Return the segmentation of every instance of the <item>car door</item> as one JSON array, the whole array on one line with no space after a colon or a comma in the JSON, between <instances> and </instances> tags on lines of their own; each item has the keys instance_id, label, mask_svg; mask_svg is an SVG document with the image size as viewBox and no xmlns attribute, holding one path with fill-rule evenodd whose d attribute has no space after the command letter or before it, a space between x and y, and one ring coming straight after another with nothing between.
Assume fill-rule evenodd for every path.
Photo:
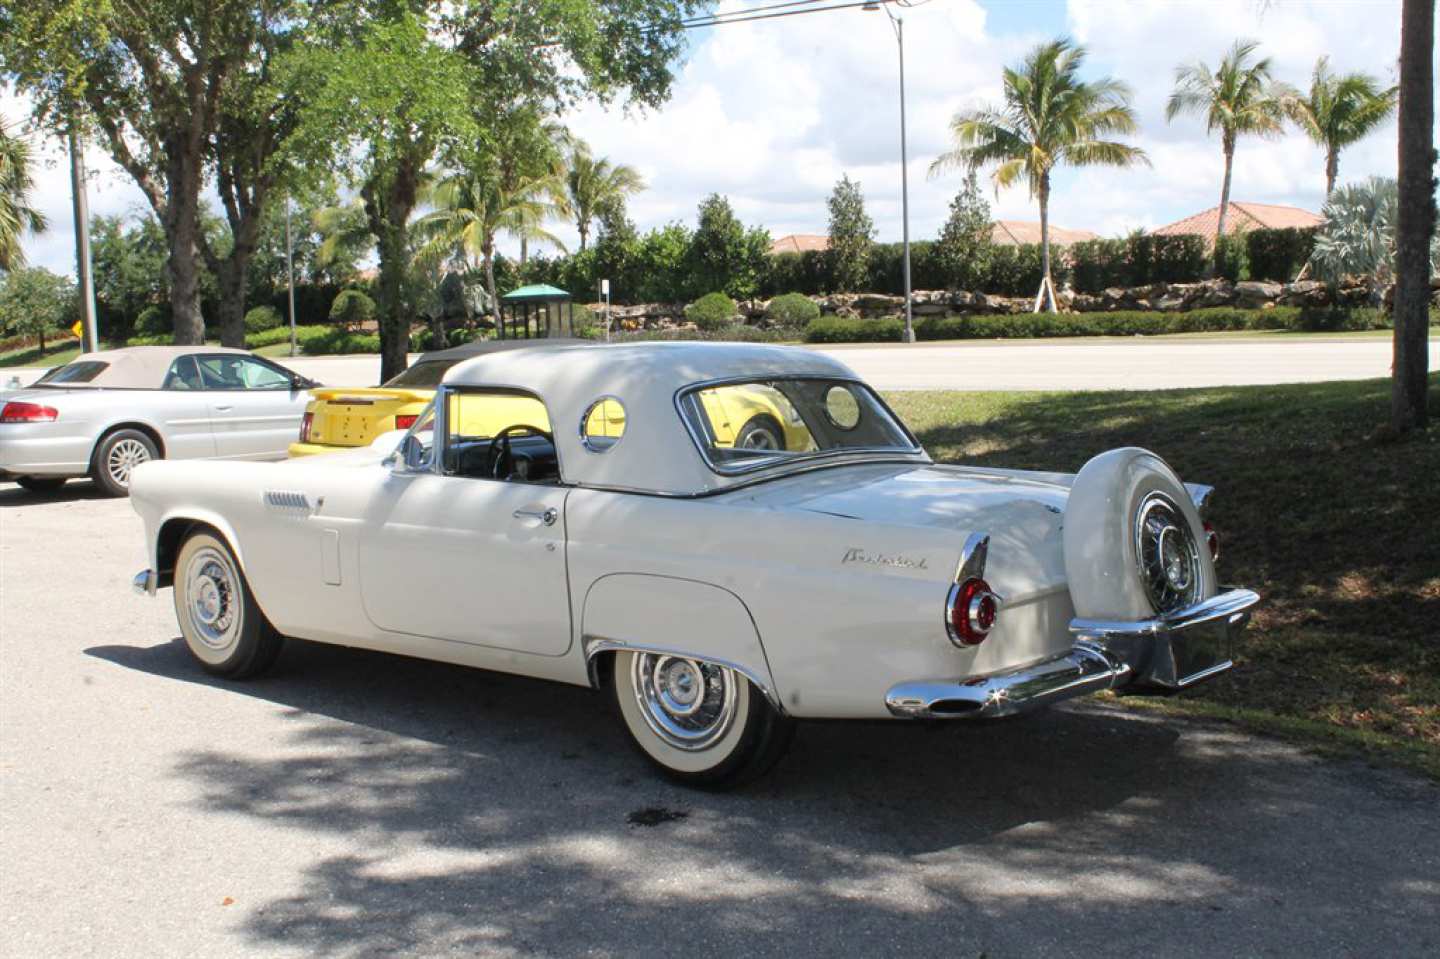
<instances>
[{"instance_id":1,"label":"car door","mask_svg":"<svg viewBox=\"0 0 1440 959\"><path fill-rule=\"evenodd\" d=\"M358 547L362 597L367 617L380 629L441 640L553 656L565 654L571 642L571 620L565 558L565 501L569 491L556 476L542 483L492 478L472 470L436 468L428 461L422 469L397 468L378 489L360 531ZM468 404L502 401L513 406L515 393L443 392L451 423L472 424L488 419ZM518 411L515 426L546 416L537 398L534 411ZM454 453L457 440L476 441L456 431L436 431Z\"/></svg>"},{"instance_id":2,"label":"car door","mask_svg":"<svg viewBox=\"0 0 1440 959\"><path fill-rule=\"evenodd\" d=\"M209 395L204 391L198 366L193 355L175 357L153 401L164 435L166 457L172 459L206 458L216 455Z\"/></svg>"},{"instance_id":3,"label":"car door","mask_svg":"<svg viewBox=\"0 0 1440 959\"><path fill-rule=\"evenodd\" d=\"M257 358L240 354L207 354L196 357L208 397L217 456L221 458L254 459L282 458L291 442L296 440L309 393L297 387L294 377L287 371Z\"/></svg>"}]
</instances>

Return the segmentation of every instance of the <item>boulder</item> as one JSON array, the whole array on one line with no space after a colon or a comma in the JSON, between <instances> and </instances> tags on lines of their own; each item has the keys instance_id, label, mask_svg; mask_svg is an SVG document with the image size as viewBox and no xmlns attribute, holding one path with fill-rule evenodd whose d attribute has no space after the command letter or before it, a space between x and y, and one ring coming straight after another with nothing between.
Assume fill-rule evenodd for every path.
<instances>
[{"instance_id":1,"label":"boulder","mask_svg":"<svg viewBox=\"0 0 1440 959\"><path fill-rule=\"evenodd\" d=\"M1284 290L1281 284L1267 281L1243 281L1235 285L1235 294L1238 305L1245 308L1261 308L1274 305Z\"/></svg>"},{"instance_id":2,"label":"boulder","mask_svg":"<svg viewBox=\"0 0 1440 959\"><path fill-rule=\"evenodd\" d=\"M1302 280L1285 285L1283 291L1278 299L1278 304L1286 306L1321 306L1328 305L1330 297L1327 286L1322 282L1315 280Z\"/></svg>"},{"instance_id":3,"label":"boulder","mask_svg":"<svg viewBox=\"0 0 1440 959\"><path fill-rule=\"evenodd\" d=\"M898 310L903 311L905 301L903 297L877 294L860 294L854 298L853 305L856 310L865 315L872 315L881 316L893 314Z\"/></svg>"}]
</instances>

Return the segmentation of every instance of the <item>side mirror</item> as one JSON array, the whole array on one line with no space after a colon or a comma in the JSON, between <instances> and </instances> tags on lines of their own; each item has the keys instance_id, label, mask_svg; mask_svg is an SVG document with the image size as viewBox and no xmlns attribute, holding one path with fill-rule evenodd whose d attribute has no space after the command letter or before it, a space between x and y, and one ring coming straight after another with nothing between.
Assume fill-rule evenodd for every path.
<instances>
[{"instance_id":1,"label":"side mirror","mask_svg":"<svg viewBox=\"0 0 1440 959\"><path fill-rule=\"evenodd\" d=\"M404 437L400 444L388 460L392 469L403 469L409 471L420 471L424 466L424 447L418 436L412 434Z\"/></svg>"}]
</instances>

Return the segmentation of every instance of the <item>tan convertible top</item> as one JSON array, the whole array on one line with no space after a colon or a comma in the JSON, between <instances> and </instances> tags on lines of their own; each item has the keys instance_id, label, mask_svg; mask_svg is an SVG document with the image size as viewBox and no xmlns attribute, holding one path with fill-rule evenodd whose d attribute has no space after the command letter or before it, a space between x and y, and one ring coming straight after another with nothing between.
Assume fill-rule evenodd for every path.
<instances>
[{"instance_id":1,"label":"tan convertible top","mask_svg":"<svg viewBox=\"0 0 1440 959\"><path fill-rule=\"evenodd\" d=\"M79 387L129 389L160 389L172 362L179 356L198 354L230 354L249 355L246 351L215 346L137 346L91 353L82 353L67 365L88 362L104 362L108 366L92 379L82 383L66 383L62 385L72 388Z\"/></svg>"}]
</instances>

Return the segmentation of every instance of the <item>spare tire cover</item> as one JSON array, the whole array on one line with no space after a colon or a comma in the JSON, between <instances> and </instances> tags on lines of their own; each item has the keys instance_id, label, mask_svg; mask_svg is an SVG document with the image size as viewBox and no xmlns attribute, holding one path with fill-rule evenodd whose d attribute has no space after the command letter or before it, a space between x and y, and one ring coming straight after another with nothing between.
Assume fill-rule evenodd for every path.
<instances>
[{"instance_id":1,"label":"spare tire cover","mask_svg":"<svg viewBox=\"0 0 1440 959\"><path fill-rule=\"evenodd\" d=\"M1156 454L1134 447L1110 450L1089 460L1075 477L1065 511L1063 535L1064 562L1073 605L1079 618L1119 621L1149 620L1164 612L1154 597L1156 586L1148 586L1140 554L1143 550L1170 603L1176 603L1173 582L1181 582L1189 603L1211 598L1217 591L1216 573L1208 550L1202 522L1187 490L1172 469ZM1151 536L1143 545L1136 529L1141 504L1158 504L1161 514L1188 525L1189 540L1182 535ZM1163 561L1157 570L1157 549L1177 564L1178 575L1169 581L1163 577Z\"/></svg>"}]
</instances>

